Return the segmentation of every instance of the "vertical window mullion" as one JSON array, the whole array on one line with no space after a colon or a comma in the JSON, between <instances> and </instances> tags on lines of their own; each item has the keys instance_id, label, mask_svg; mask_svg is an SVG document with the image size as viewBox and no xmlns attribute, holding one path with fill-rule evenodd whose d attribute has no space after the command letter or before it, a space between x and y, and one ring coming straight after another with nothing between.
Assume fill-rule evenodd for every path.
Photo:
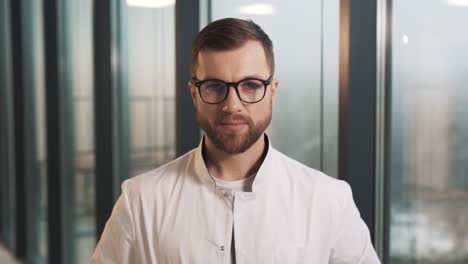
<instances>
[{"instance_id":1,"label":"vertical window mullion","mask_svg":"<svg viewBox=\"0 0 468 264\"><path fill-rule=\"evenodd\" d=\"M23 71L23 44L22 25L23 25L21 8L23 3L20 1L11 1L11 28L12 44L11 48L12 52L12 75L14 123L15 139L14 137L15 159L14 195L15 207L15 254L19 257L24 257L26 250L26 212L25 208L26 204L25 199L25 181L27 170L27 150L26 135L27 129L26 125L27 119L25 95L25 89Z\"/></svg>"},{"instance_id":2,"label":"vertical window mullion","mask_svg":"<svg viewBox=\"0 0 468 264\"><path fill-rule=\"evenodd\" d=\"M0 156L2 164L0 164L1 184L0 191L2 216L0 234L2 240L8 248L14 249L14 233L13 235L15 221L14 204L14 178L15 173L14 128L12 70L11 41L11 5L9 0L1 2L1 13L0 17L1 21L0 25L1 31L1 43L0 50L1 54L0 71L0 119L1 123L0 125L2 137L0 139L4 143L1 145Z\"/></svg>"},{"instance_id":3,"label":"vertical window mullion","mask_svg":"<svg viewBox=\"0 0 468 264\"><path fill-rule=\"evenodd\" d=\"M67 132L66 121L68 111L66 111L67 103L66 92L63 90L67 88L64 82L65 60L63 52L64 51L63 42L61 38L63 27L61 21L63 9L60 0L44 0L44 29L45 63L46 109L47 145L48 168L47 166L48 178L47 182L48 188L48 203L49 207L48 222L48 247L49 263L53 264L58 263L66 263L69 248L67 242L69 238L65 233L65 222L67 218L65 214L64 193L70 190L63 189L65 185L64 178L73 171L68 160L71 159L69 146L67 146L72 140Z\"/></svg>"},{"instance_id":4,"label":"vertical window mullion","mask_svg":"<svg viewBox=\"0 0 468 264\"><path fill-rule=\"evenodd\" d=\"M375 1L359 1L341 0L340 6L341 10L340 37L340 113L339 120L340 124L339 135L339 177L347 181L352 187L354 199L363 219L369 228L371 236L374 242L375 222L375 160L376 116L376 77L377 73L376 66L376 54L377 38L376 34L377 8Z\"/></svg>"},{"instance_id":5,"label":"vertical window mullion","mask_svg":"<svg viewBox=\"0 0 468 264\"><path fill-rule=\"evenodd\" d=\"M94 43L94 62L95 66L94 79L95 87L100 87L94 91L95 103L95 136L96 158L96 176L95 180L96 202L96 226L97 238L99 239L105 225L105 223L111 212L113 204L113 184L115 169L114 158L115 148L113 140L114 136L113 127L114 118L113 111L114 99L112 88L112 66L111 61L112 57L111 44L111 11L112 0L94 1L93 25Z\"/></svg>"},{"instance_id":6,"label":"vertical window mullion","mask_svg":"<svg viewBox=\"0 0 468 264\"><path fill-rule=\"evenodd\" d=\"M200 137L200 129L196 121L194 108L190 93L187 84L191 77L190 66L190 55L192 42L199 30L200 18L199 6L200 4L198 0L178 0L176 3L176 156L180 156L198 145Z\"/></svg>"}]
</instances>

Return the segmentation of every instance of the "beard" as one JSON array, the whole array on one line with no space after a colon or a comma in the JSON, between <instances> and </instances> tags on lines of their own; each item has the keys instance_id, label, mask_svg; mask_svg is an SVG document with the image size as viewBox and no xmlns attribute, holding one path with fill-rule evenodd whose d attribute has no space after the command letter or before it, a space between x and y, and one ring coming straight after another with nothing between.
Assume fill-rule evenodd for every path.
<instances>
[{"instance_id":1,"label":"beard","mask_svg":"<svg viewBox=\"0 0 468 264\"><path fill-rule=\"evenodd\" d=\"M197 109L196 112L196 117L200 126L204 131L207 137L211 140L218 150L230 154L237 154L242 153L249 149L263 134L270 123L272 118L272 105L270 101L270 109L267 115L261 120L256 123L249 117L237 114L231 114L222 112L221 115L216 118L215 124L218 124L231 121L241 121L246 123L247 127L247 131L242 133L228 132L219 129L217 125L211 125L208 120L204 119Z\"/></svg>"}]
</instances>

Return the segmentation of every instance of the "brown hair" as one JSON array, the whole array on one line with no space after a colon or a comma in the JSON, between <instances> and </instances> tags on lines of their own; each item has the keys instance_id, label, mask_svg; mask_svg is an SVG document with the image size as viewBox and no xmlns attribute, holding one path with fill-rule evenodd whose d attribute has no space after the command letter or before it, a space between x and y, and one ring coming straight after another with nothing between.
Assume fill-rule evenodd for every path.
<instances>
[{"instance_id":1,"label":"brown hair","mask_svg":"<svg viewBox=\"0 0 468 264\"><path fill-rule=\"evenodd\" d=\"M259 41L262 45L264 49L267 61L270 67L271 73L273 75L275 68L273 48L272 42L269 37L257 24L250 20L245 20L234 18L225 18L210 23L198 33L192 45L191 54L191 62L190 67L192 75L194 76L198 60L198 55L202 50L225 51L239 48L249 40Z\"/></svg>"}]
</instances>

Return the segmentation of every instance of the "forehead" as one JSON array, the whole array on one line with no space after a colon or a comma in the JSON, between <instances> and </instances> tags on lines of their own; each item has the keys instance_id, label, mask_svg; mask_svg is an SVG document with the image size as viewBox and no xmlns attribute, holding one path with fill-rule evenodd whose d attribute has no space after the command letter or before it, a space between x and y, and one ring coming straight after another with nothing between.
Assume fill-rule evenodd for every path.
<instances>
[{"instance_id":1,"label":"forehead","mask_svg":"<svg viewBox=\"0 0 468 264\"><path fill-rule=\"evenodd\" d=\"M236 81L248 76L251 77L268 78L270 70L263 47L259 41L248 41L243 45L236 49L224 51L202 50L198 56L198 65L196 71L196 77L200 79L215 78L227 81Z\"/></svg>"}]
</instances>

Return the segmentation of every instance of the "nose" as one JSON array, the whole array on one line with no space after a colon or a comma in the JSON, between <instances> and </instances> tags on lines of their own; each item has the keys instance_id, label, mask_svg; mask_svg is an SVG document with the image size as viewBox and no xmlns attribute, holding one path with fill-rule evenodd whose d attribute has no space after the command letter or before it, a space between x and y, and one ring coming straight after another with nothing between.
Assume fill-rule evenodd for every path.
<instances>
[{"instance_id":1,"label":"nose","mask_svg":"<svg viewBox=\"0 0 468 264\"><path fill-rule=\"evenodd\" d=\"M238 95L233 85L229 86L229 89L227 97L223 103L223 108L221 109L225 112L229 113L233 113L240 112L242 109L242 102L238 96Z\"/></svg>"}]
</instances>

